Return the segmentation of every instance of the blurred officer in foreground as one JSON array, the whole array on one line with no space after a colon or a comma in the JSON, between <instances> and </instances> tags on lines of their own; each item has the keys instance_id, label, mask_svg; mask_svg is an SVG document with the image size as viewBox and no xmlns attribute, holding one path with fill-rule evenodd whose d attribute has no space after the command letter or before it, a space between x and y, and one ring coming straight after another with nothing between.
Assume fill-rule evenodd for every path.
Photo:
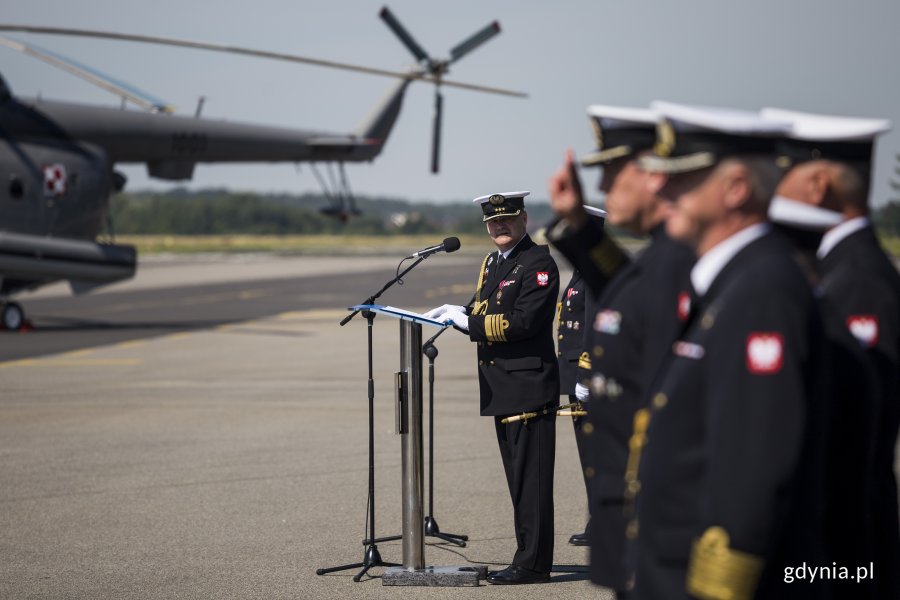
<instances>
[{"instance_id":1,"label":"blurred officer in foreground","mask_svg":"<svg viewBox=\"0 0 900 600\"><path fill-rule=\"evenodd\" d=\"M588 400L589 394L590 375L589 340L590 326L596 313L596 299L586 288L584 279L576 267L564 290L557 308L558 318L557 328L558 334L557 352L560 371L560 394L567 397L567 403L577 405L573 412L573 428L588 500L590 508L591 481L585 472L592 463L589 459L588 435L584 433L583 426L587 423L586 415L578 414L586 412L584 403ZM578 546L589 546L589 533L591 524L590 518L582 533L573 534L569 539L570 544ZM601 227L607 212L595 207L585 206L584 209Z\"/></svg>"},{"instance_id":2,"label":"blurred officer in foreground","mask_svg":"<svg viewBox=\"0 0 900 600\"><path fill-rule=\"evenodd\" d=\"M822 325L813 295L786 242L765 222L767 208L781 174L775 161L774 137L786 134L788 124L765 121L751 113L653 103L664 119L659 123L654 156L642 158L641 166L670 176L661 193L677 202L666 226L671 237L692 246L699 258L690 275L695 297L688 320L649 391L650 405L636 416L631 451L642 456L634 487L640 490L637 518L629 524L629 534L637 536L635 599L710 598L823 598L815 583L790 587L784 583L784 567L805 562L821 565L821 457L816 449L823 434L816 424L821 393L817 379L821 372Z\"/></svg>"},{"instance_id":3,"label":"blurred officer in foreground","mask_svg":"<svg viewBox=\"0 0 900 600\"><path fill-rule=\"evenodd\" d=\"M535 244L526 232L527 215L524 209L524 198L529 191L487 195L475 199L481 206L488 233L498 249L485 257L479 273L474 308L446 305L425 313L432 318L451 321L477 343L481 415L494 417L498 443L513 506L517 549L511 565L506 569L490 573L487 581L496 584L519 584L547 582L552 566L554 539L553 479L555 466L556 410L559 404L559 375L553 335L553 324L559 288L559 273L547 247ZM504 424L501 419L526 413L532 414L527 418Z\"/></svg>"},{"instance_id":4,"label":"blurred officer in foreground","mask_svg":"<svg viewBox=\"0 0 900 600\"><path fill-rule=\"evenodd\" d=\"M878 242L869 217L868 199L875 137L890 130L890 123L883 120L834 117L767 108L760 113L766 118L791 121L791 136L781 144L781 153L792 165L779 186L773 219L784 220L783 208L793 201L816 213L827 231L816 248L825 299L836 310L840 321L860 346L878 375L880 390L873 408L866 407L867 396L862 388L851 390L850 405L835 417L835 433L830 450L837 455L848 453L864 457L871 450L868 468L846 469L835 475L832 496L856 492L869 493L869 503L835 516L833 521L842 526L842 534L833 545L834 559L843 566L867 565L873 560L876 574L873 580L879 598L900 598L900 534L898 530L897 486L894 473L895 451L900 415L900 275ZM874 409L875 415L868 420L877 424L875 430L853 426ZM865 431L869 436L855 439L848 436L854 431ZM869 545L860 552L859 544Z\"/></svg>"},{"instance_id":5,"label":"blurred officer in foreground","mask_svg":"<svg viewBox=\"0 0 900 600\"><path fill-rule=\"evenodd\" d=\"M626 519L626 498L633 497L623 482L636 465L628 466L628 444L635 413L644 406L647 387L688 315L689 297L688 273L695 259L690 248L672 241L666 234L664 224L673 206L659 195L666 175L646 172L638 163L638 157L649 152L655 143L656 113L652 110L596 105L588 109L597 140L597 150L581 160L582 165L602 167L599 190L606 195L607 222L635 236L649 236L649 246L605 286L590 321L589 356L592 386L588 412L592 475L591 580L624 595L626 576L624 558ZM583 222L581 190L569 156L565 165L551 180L551 195L554 211L565 225L552 228L550 239L573 264L602 260L603 254L590 251L602 241L602 231L576 229L575 223Z\"/></svg>"}]
</instances>

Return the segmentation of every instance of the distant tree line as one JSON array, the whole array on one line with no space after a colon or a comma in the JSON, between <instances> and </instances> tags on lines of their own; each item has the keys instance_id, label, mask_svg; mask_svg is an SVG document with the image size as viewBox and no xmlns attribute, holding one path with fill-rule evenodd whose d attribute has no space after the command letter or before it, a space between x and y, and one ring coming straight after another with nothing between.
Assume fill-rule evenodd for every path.
<instances>
[{"instance_id":1,"label":"distant tree line","mask_svg":"<svg viewBox=\"0 0 900 600\"><path fill-rule=\"evenodd\" d=\"M330 204L324 196L314 194L294 195L238 193L215 189L191 191L181 188L166 192L146 192L120 193L113 197L110 217L111 227L115 234L225 235L238 234L268 235L307 234L311 235L341 233L371 235L438 233L484 233L480 210L469 201L444 203L415 202L391 198L360 197L355 202L362 214L343 223L319 212ZM540 226L548 221L551 213L548 203L537 203L529 207L529 226Z\"/></svg>"},{"instance_id":2,"label":"distant tree line","mask_svg":"<svg viewBox=\"0 0 900 600\"><path fill-rule=\"evenodd\" d=\"M163 193L153 192L119 193L112 198L111 224L115 234L229 235L236 234L276 235L301 234L333 234L342 233L366 235L484 233L484 226L480 217L480 210L469 201L438 203L409 201L393 198L366 197L356 198L356 204L363 214L344 223L319 212L329 204L326 198L316 194L292 195L239 193L215 189L191 191L180 188ZM882 234L900 237L900 200L894 200L874 211L873 220ZM547 202L534 202L529 205L529 229L533 230L547 223L552 215Z\"/></svg>"}]
</instances>

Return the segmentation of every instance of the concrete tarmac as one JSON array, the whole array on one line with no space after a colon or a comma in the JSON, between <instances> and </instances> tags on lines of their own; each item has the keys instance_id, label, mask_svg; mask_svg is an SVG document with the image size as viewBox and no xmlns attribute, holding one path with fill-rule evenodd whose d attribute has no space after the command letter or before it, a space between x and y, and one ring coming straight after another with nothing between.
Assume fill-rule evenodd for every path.
<instances>
[{"instance_id":1,"label":"concrete tarmac","mask_svg":"<svg viewBox=\"0 0 900 600\"><path fill-rule=\"evenodd\" d=\"M570 419L558 420L555 500L557 568L549 584L468 588L382 587L379 566L355 584L356 567L318 577L315 569L362 561L367 530L368 416L365 319L357 318L343 328L337 324L347 313L339 307L358 302L392 274L395 261L356 258L330 259L328 270L311 257L273 267L264 259L253 270L273 292L254 309L253 295L219 305L225 293L199 307L212 317L180 328L182 307L146 306L84 316L96 306L123 306L121 293L170 293L203 298L203 286L231 283L239 291L255 281L226 258L204 264L192 280L178 260L149 269L157 281L139 280L139 289L114 289L77 308L54 293L24 301L30 315L49 328L41 349L26 353L8 351L0 367L0 598L501 598L609 597L586 579L586 549L567 545L568 536L585 527L586 499ZM436 538L426 538L425 558L428 565L503 567L511 560L515 545L511 506L490 418L479 417L474 345L456 331L447 331L436 343L434 517L444 531L469 535L468 547L459 548ZM394 434L393 373L399 369L399 323L379 316L374 325L376 536L397 535L401 524L400 437ZM429 262L386 302L421 311L449 300L465 302L478 268L478 256ZM130 328L141 311L161 311L159 319L173 327ZM291 310L275 300L279 282L301 290ZM384 561L402 561L400 541L378 543ZM3 349L31 340L32 334L0 336ZM68 310L69 326L54 328L52 318ZM109 330L129 333L106 339L98 333ZM332 288L322 282L345 281L349 284Z\"/></svg>"}]
</instances>

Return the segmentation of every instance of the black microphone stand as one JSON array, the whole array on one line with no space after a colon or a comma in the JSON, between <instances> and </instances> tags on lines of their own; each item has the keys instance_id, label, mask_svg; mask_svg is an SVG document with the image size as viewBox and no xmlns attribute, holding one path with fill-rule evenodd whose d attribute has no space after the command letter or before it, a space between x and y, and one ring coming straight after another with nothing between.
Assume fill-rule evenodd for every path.
<instances>
[{"instance_id":1,"label":"black microphone stand","mask_svg":"<svg viewBox=\"0 0 900 600\"><path fill-rule=\"evenodd\" d=\"M433 460L434 452L434 361L439 353L433 342L449 327L441 330L423 344L423 352L429 361L429 371L428 375L429 387L429 475L428 492L429 496L428 507L428 513L425 519L425 535L438 538L465 548L469 536L442 532L433 516L434 512L433 503L434 464Z\"/></svg>"},{"instance_id":2,"label":"black microphone stand","mask_svg":"<svg viewBox=\"0 0 900 600\"><path fill-rule=\"evenodd\" d=\"M375 542L401 539L402 535L375 539L375 477L374 454L374 388L373 365L373 322L376 314L367 310L356 310L339 322L342 327L357 314L361 312L368 322L367 333L368 369L368 500L367 508L368 538L362 541L366 547L362 562L317 569L316 574L321 575L346 569L363 568L353 578L353 582L359 582L370 568L380 566L401 566L397 563L383 562ZM413 264L401 273L397 274L394 278L384 285L380 291L366 299L362 304L371 306L381 294L398 281L402 282L402 277L424 260L428 256L420 256Z\"/></svg>"}]
</instances>

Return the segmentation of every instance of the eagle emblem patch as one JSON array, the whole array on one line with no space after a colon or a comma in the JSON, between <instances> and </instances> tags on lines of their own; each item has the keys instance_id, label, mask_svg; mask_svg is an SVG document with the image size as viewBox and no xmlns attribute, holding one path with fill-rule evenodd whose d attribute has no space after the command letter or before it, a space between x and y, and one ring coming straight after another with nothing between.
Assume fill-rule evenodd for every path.
<instances>
[{"instance_id":1,"label":"eagle emblem patch","mask_svg":"<svg viewBox=\"0 0 900 600\"><path fill-rule=\"evenodd\" d=\"M847 325L850 332L860 343L865 348L872 348L877 344L879 337L879 323L876 315L850 315L846 321Z\"/></svg>"},{"instance_id":2,"label":"eagle emblem patch","mask_svg":"<svg viewBox=\"0 0 900 600\"><path fill-rule=\"evenodd\" d=\"M748 370L751 374L766 375L778 373L782 369L784 355L783 337L780 333L774 332L748 334L746 345L746 362Z\"/></svg>"}]
</instances>

